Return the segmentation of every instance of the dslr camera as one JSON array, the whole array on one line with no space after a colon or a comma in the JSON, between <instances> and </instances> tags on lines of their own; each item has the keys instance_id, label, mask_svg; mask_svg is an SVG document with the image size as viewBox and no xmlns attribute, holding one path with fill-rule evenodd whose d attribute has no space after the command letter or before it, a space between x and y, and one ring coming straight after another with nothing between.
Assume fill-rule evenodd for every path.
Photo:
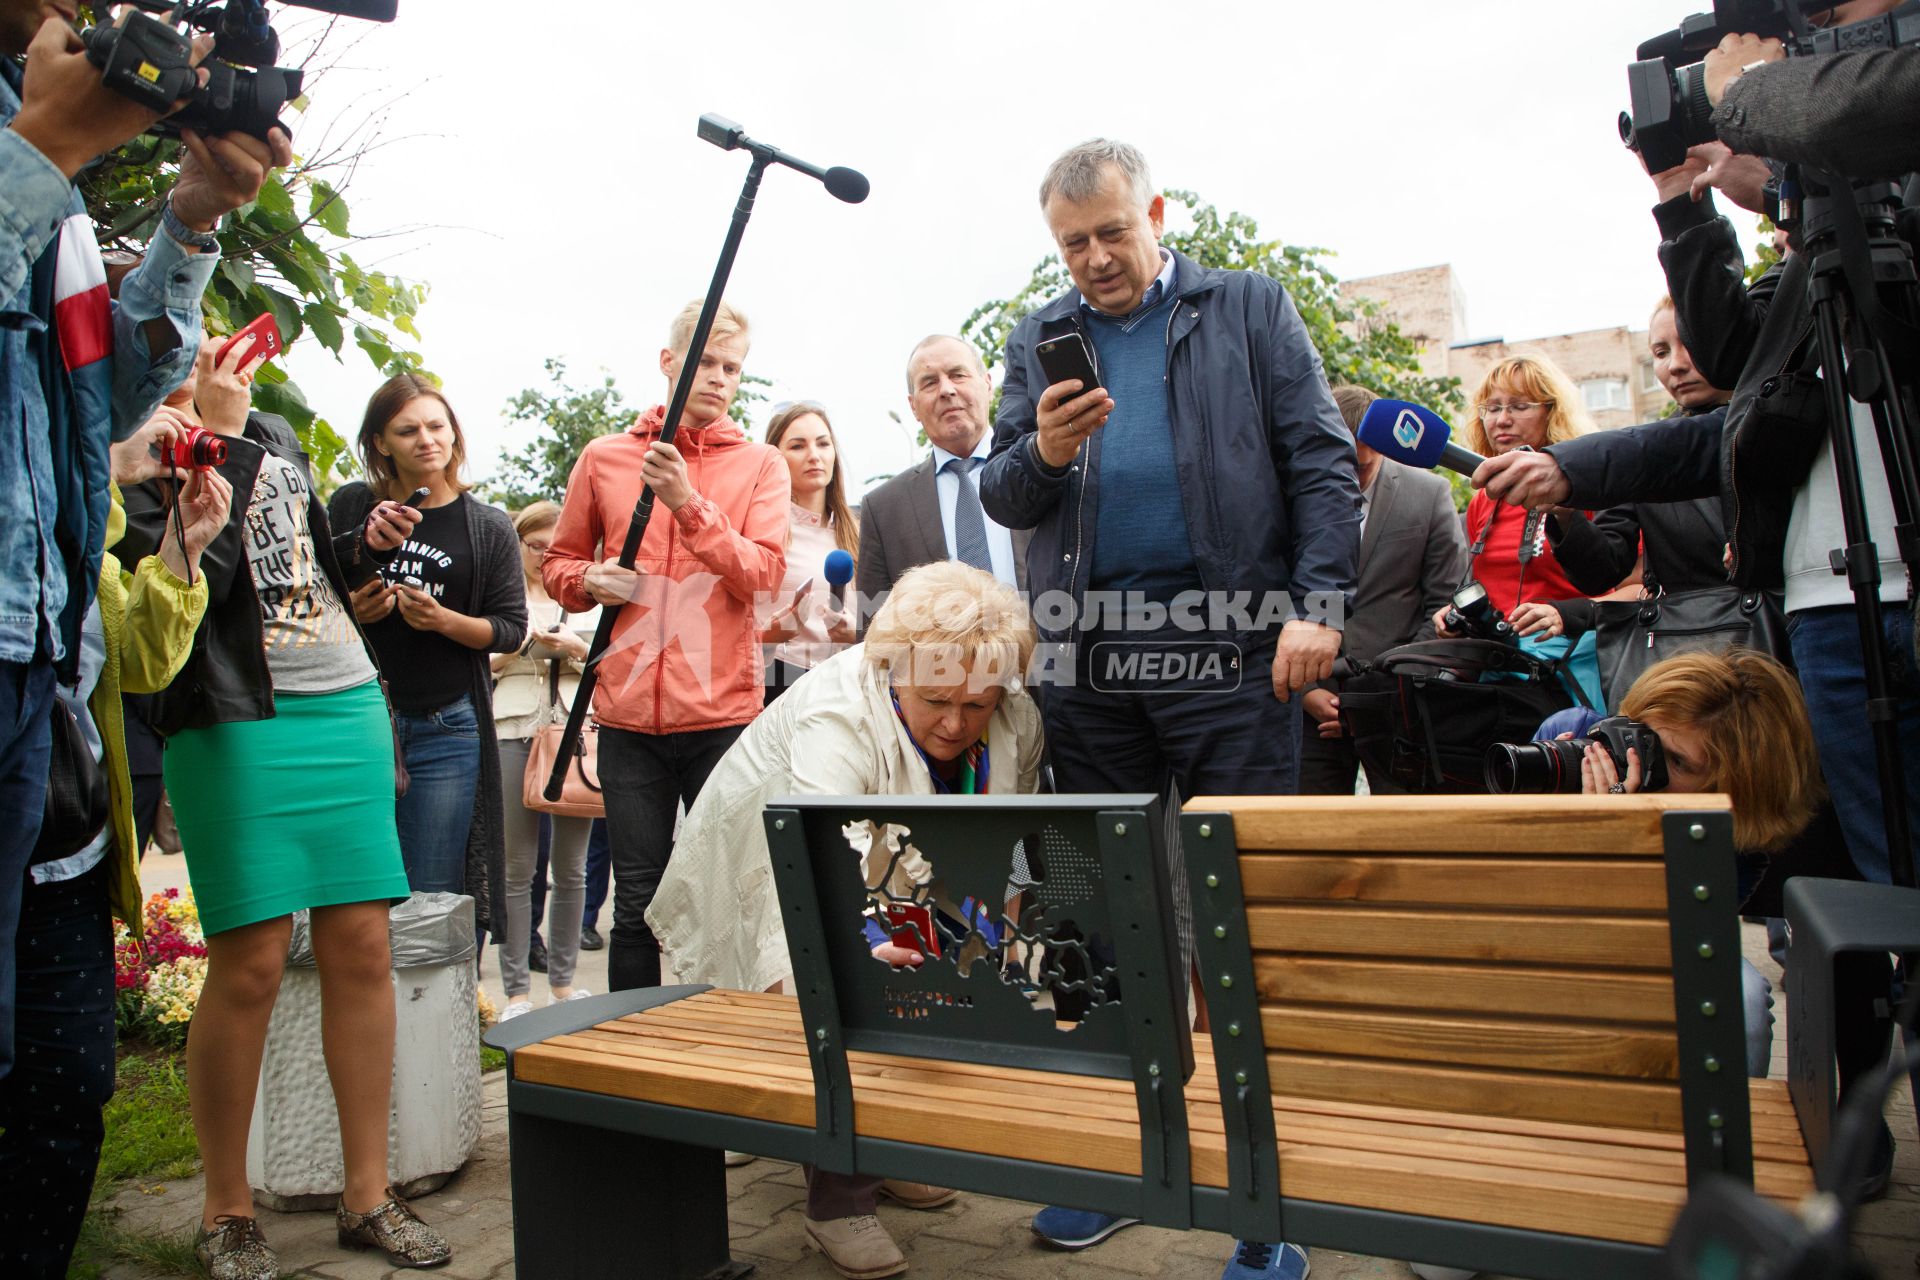
<instances>
[{"instance_id":1,"label":"dslr camera","mask_svg":"<svg viewBox=\"0 0 1920 1280\"><path fill-rule=\"evenodd\" d=\"M209 134L244 132L264 140L273 126L292 136L278 118L281 107L301 94L303 74L299 69L272 66L280 51L279 37L270 24L264 0L178 0L137 0L122 24L89 28L82 36L89 59L100 69L104 85L154 111L167 112L184 96L188 103L156 124L154 132L171 135L187 128ZM382 22L394 19L398 0L286 0L301 7ZM189 30L194 28L213 33L216 45L203 64L210 73L206 85L198 85Z\"/></svg>"},{"instance_id":2,"label":"dslr camera","mask_svg":"<svg viewBox=\"0 0 1920 1280\"><path fill-rule=\"evenodd\" d=\"M1623 716L1610 716L1594 723L1585 737L1518 744L1496 743L1488 749L1485 770L1486 789L1492 794L1528 794L1579 793L1583 790L1581 764L1588 745L1597 742L1606 749L1619 775L1624 778L1628 769L1627 751L1631 748L1639 753L1642 773L1641 791L1664 790L1669 780L1662 742L1650 726Z\"/></svg>"},{"instance_id":3,"label":"dslr camera","mask_svg":"<svg viewBox=\"0 0 1920 1280\"><path fill-rule=\"evenodd\" d=\"M1518 647L1517 632L1507 618L1489 599L1484 584L1471 580L1454 592L1448 609L1443 618L1445 628L1454 634Z\"/></svg>"},{"instance_id":4,"label":"dslr camera","mask_svg":"<svg viewBox=\"0 0 1920 1280\"><path fill-rule=\"evenodd\" d=\"M1838 28L1814 30L1808 26L1805 14L1832 8L1831 0L1714 0L1713 12L1690 15L1677 28L1642 43L1628 69L1630 109L1618 115L1621 142L1641 154L1650 173L1658 173L1681 164L1689 147L1716 140L1702 60L1729 32L1781 39L1789 57L1920 44L1920 14L1886 14Z\"/></svg>"}]
</instances>

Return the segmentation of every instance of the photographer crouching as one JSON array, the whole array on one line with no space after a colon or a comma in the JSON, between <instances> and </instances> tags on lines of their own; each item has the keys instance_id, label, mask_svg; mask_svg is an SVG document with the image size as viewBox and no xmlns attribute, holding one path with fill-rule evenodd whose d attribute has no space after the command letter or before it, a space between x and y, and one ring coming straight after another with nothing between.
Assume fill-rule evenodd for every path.
<instances>
[{"instance_id":1,"label":"photographer crouching","mask_svg":"<svg viewBox=\"0 0 1920 1280\"><path fill-rule=\"evenodd\" d=\"M1917 355L1911 313L1868 324L1877 298L1851 297L1853 308L1840 324L1816 324L1825 300L1855 293L1847 240L1868 242L1872 273L1883 281L1912 281L1920 222L1920 0L1864 0L1818 8L1783 0L1773 5L1716 5L1726 29L1699 69L1653 70L1654 111L1646 112L1648 78L1634 76L1636 117L1660 121L1658 93L1673 85L1673 119L1635 138L1656 180L1687 163L1705 128L1733 152L1807 166L1783 173L1777 190L1793 253L1749 292L1733 227L1673 185L1659 210L1662 258L1682 338L1709 382L1735 389L1723 422L1711 415L1627 429L1491 459L1473 477L1493 499L1528 508L1574 504L1585 508L1720 495L1728 534L1731 575L1743 590L1783 590L1791 647L1823 772L1853 865L1872 882L1895 882L1871 709L1889 716L1901 756L1900 782L1908 814L1920 813L1920 668L1915 668L1911 578L1895 534L1895 508L1873 412L1823 381L1843 325L1855 393L1887 390L1882 415L1914 422ZM1734 30L1748 13L1762 13L1782 34L1792 28L1794 57L1772 33ZM1842 1015L1843 1031L1886 1045L1887 1022L1870 1016L1858 1026ZM1885 995L1890 974L1882 957L1876 973L1839 984ZM1892 1145L1885 1132L1871 1181L1883 1185ZM1759 204L1750 184L1720 181L1725 195ZM1883 364L1863 352L1881 332L1890 333ZM1850 532L1846 516L1856 479L1861 509ZM1884 671L1883 702L1870 708L1870 687ZM1872 668L1863 636L1876 640Z\"/></svg>"}]
</instances>

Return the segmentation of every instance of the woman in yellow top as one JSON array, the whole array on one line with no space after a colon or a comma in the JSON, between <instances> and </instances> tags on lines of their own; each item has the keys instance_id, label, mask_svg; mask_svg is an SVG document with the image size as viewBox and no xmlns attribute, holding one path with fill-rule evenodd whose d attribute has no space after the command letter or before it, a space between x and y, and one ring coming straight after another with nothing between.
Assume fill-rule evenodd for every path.
<instances>
[{"instance_id":1,"label":"woman in yellow top","mask_svg":"<svg viewBox=\"0 0 1920 1280\"><path fill-rule=\"evenodd\" d=\"M107 785L107 803L94 832L44 833L30 865L17 938L17 1061L0 1086L0 1222L18 1212L31 1218L0 1229L13 1276L63 1277L86 1210L103 1135L102 1107L113 1091L115 1063L113 918L121 918L139 936L142 906L120 694L165 688L186 660L209 595L198 566L202 550L227 521L232 489L217 473L189 472L180 484L180 523L133 573L125 573L112 553L105 554L96 598L84 622L78 689L59 689L59 714L70 714ZM172 419L160 415L113 451L114 481L124 485L167 474L158 464L158 446L176 431ZM126 524L116 488L106 538L111 547Z\"/></svg>"}]
</instances>

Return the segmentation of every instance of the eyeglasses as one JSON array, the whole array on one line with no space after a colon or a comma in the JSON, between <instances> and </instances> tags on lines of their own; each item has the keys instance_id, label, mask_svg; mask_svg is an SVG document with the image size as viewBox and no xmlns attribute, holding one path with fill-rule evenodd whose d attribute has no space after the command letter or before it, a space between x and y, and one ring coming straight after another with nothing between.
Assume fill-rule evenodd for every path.
<instances>
[{"instance_id":1,"label":"eyeglasses","mask_svg":"<svg viewBox=\"0 0 1920 1280\"><path fill-rule=\"evenodd\" d=\"M543 555L550 550L551 543L522 539L523 548L536 554Z\"/></svg>"},{"instance_id":2,"label":"eyeglasses","mask_svg":"<svg viewBox=\"0 0 1920 1280\"><path fill-rule=\"evenodd\" d=\"M1535 409L1551 406L1552 401L1524 402L1500 403L1489 403L1478 406L1477 413L1480 419L1488 420L1502 413L1510 413L1514 416L1521 416Z\"/></svg>"}]
</instances>

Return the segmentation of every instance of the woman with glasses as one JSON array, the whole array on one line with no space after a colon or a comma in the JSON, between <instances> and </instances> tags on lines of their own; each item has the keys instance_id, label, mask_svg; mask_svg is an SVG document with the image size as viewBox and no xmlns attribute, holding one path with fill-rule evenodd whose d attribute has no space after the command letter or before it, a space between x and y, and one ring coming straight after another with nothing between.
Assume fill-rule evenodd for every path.
<instances>
[{"instance_id":1,"label":"woman with glasses","mask_svg":"<svg viewBox=\"0 0 1920 1280\"><path fill-rule=\"evenodd\" d=\"M1531 512L1494 502L1483 492L1476 492L1465 513L1471 578L1485 588L1488 603L1511 622L1526 648L1548 658L1568 657L1571 670L1594 705L1600 705L1601 695L1591 634L1569 640L1567 619L1556 602L1586 599L1558 563L1546 535L1546 509ZM1464 432L1464 446L1489 458L1519 449L1537 450L1595 429L1569 377L1543 355L1515 355L1495 363L1484 373L1471 397L1472 412ZM1441 637L1459 634L1447 628L1445 608L1435 615L1436 630Z\"/></svg>"},{"instance_id":2,"label":"woman with glasses","mask_svg":"<svg viewBox=\"0 0 1920 1280\"><path fill-rule=\"evenodd\" d=\"M562 509L554 502L540 501L527 506L515 519L529 623L527 639L517 651L493 655L493 707L504 796L506 859L504 926L500 963L506 1002L501 1021L532 1011L529 956L532 933L532 883L538 859L540 813L524 807L522 786L534 734L540 727L565 720L600 609L570 615L545 589L539 570ZM572 985L581 939L590 819L552 815L549 860L553 882L546 969L550 1004L584 998L593 993Z\"/></svg>"},{"instance_id":3,"label":"woman with glasses","mask_svg":"<svg viewBox=\"0 0 1920 1280\"><path fill-rule=\"evenodd\" d=\"M850 608L835 608L824 570L825 558L837 548L857 558L859 542L858 521L847 501L835 437L823 405L802 400L781 406L769 425L765 442L779 450L790 471L791 499L786 572L777 599L779 612L759 634L763 649L772 648L765 693L768 705L806 671L858 639Z\"/></svg>"}]
</instances>

